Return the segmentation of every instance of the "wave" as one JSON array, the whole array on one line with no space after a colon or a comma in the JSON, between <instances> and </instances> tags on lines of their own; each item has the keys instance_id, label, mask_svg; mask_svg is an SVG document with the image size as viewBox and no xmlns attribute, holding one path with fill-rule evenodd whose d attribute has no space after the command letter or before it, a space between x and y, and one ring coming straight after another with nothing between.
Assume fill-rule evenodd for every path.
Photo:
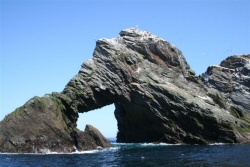
<instances>
[{"instance_id":1,"label":"wave","mask_svg":"<svg viewBox=\"0 0 250 167\"><path fill-rule=\"evenodd\" d=\"M97 149L93 150L79 151L77 150L74 152L67 153L63 152L55 152L48 150L50 149L44 150L44 153L0 153L0 155L2 154L8 155L23 154L40 155L45 155L62 154L95 154L99 153L104 152L116 151L122 148L132 148L149 147L160 147L173 146L177 146L186 145L188 144L184 144L178 143L179 144L161 143L123 143L111 142L112 146L113 147L107 148L98 147ZM212 143L207 145L211 146L222 145L226 145L229 143Z\"/></svg>"},{"instance_id":2,"label":"wave","mask_svg":"<svg viewBox=\"0 0 250 167\"><path fill-rule=\"evenodd\" d=\"M145 146L172 146L183 145L180 143L176 144L164 143L143 143L140 145Z\"/></svg>"},{"instance_id":3,"label":"wave","mask_svg":"<svg viewBox=\"0 0 250 167\"><path fill-rule=\"evenodd\" d=\"M212 144L207 144L210 145L227 145L229 143L210 143Z\"/></svg>"},{"instance_id":4,"label":"wave","mask_svg":"<svg viewBox=\"0 0 250 167\"><path fill-rule=\"evenodd\" d=\"M22 154L27 155L25 154L30 155L47 155L62 154L68 154L66 155L75 154L94 154L107 151L114 151L119 149L118 147L102 148L98 147L97 149L93 150L79 151L77 150L74 152L67 153L63 152L52 152L48 149L45 153L0 153L0 154L11 155L15 155Z\"/></svg>"},{"instance_id":5,"label":"wave","mask_svg":"<svg viewBox=\"0 0 250 167\"><path fill-rule=\"evenodd\" d=\"M98 147L97 149L93 150L80 151L76 150L75 152L67 153L55 153L57 152L45 153L48 154L94 154L102 152L111 151L117 150L119 149L118 147L114 147L106 148Z\"/></svg>"},{"instance_id":6,"label":"wave","mask_svg":"<svg viewBox=\"0 0 250 167\"><path fill-rule=\"evenodd\" d=\"M127 147L125 146L130 147L150 147L155 146L153 147L158 146L172 146L183 145L180 143L176 144L164 143L119 143L113 142L115 143L110 143L115 147L123 147L123 146Z\"/></svg>"},{"instance_id":7,"label":"wave","mask_svg":"<svg viewBox=\"0 0 250 167\"><path fill-rule=\"evenodd\" d=\"M165 143L121 143L111 142L112 146L115 147L121 147L119 146L124 147L122 146L127 147L125 146L131 147L129 146L134 147L143 147L158 146L176 146L191 145L201 145L199 144L191 144L179 143L175 144ZM212 144L207 144L208 146L219 145L227 145L230 143L210 143Z\"/></svg>"}]
</instances>

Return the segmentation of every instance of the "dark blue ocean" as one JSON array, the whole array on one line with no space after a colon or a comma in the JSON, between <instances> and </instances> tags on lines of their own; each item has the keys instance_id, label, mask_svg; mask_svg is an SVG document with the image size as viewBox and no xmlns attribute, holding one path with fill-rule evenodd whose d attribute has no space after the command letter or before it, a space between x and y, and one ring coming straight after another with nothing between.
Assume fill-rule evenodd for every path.
<instances>
[{"instance_id":1,"label":"dark blue ocean","mask_svg":"<svg viewBox=\"0 0 250 167\"><path fill-rule=\"evenodd\" d=\"M136 166L182 166L190 166L194 167L201 166L206 166L243 167L250 166L250 144L226 144L204 145L182 145L152 144L125 144L113 143L113 147L106 149L72 153L70 154L51 153L45 154L0 154L0 167L55 167L89 167L95 166L97 167Z\"/></svg>"}]
</instances>

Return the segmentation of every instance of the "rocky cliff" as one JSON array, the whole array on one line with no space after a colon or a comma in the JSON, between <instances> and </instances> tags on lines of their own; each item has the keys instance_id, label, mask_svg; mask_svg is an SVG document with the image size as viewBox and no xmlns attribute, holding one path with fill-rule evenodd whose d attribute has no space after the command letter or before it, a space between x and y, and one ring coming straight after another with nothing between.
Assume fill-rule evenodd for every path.
<instances>
[{"instance_id":1,"label":"rocky cliff","mask_svg":"<svg viewBox=\"0 0 250 167\"><path fill-rule=\"evenodd\" d=\"M46 95L43 97L35 97L31 99L25 104L21 107L18 108L13 112L7 116L6 116L4 120L0 122L0 152L36 153L63 152L71 152L96 149L98 147L110 147L111 145L108 141L97 129L90 125L86 125L85 132L80 131L76 128L76 124L70 120L66 114L65 108L60 100L50 95Z\"/></svg>"},{"instance_id":2,"label":"rocky cliff","mask_svg":"<svg viewBox=\"0 0 250 167\"><path fill-rule=\"evenodd\" d=\"M178 143L207 143L220 142L233 143L250 141L249 94L249 55L233 56L225 60L218 66L209 67L206 73L197 77L186 61L181 51L166 41L150 33L136 29L127 29L120 32L120 37L112 39L98 39L92 58L83 64L78 74L72 78L61 93L55 93L31 100L0 123L0 151L7 150L13 146L24 148L29 141L43 140L42 145L49 141L66 141L57 145L68 145L67 141L80 148L91 149L97 145L98 141L103 141L99 133L93 134L91 129L83 133L75 129L79 112L87 112L111 104L115 104L115 114L118 124L117 142L155 142ZM27 123L27 128L18 128L19 121ZM39 137L45 135L49 131L51 139ZM26 136L31 136L34 138L26 140ZM89 145L94 140L94 146ZM64 131L67 137L63 137ZM48 148L52 148L49 144Z\"/></svg>"},{"instance_id":3,"label":"rocky cliff","mask_svg":"<svg viewBox=\"0 0 250 167\"><path fill-rule=\"evenodd\" d=\"M223 94L226 105L231 104L228 110L230 114L239 119L245 121L249 124L250 116L250 54L247 55L231 56L221 62L219 66L210 66L204 74L202 74L202 79L205 85L210 88L215 89L219 91ZM245 140L249 141L249 135L250 131L249 126L245 126L241 121L239 123L236 119L235 124L236 125L232 125L236 136L238 141L245 141ZM220 105L224 108L228 106ZM240 133L245 132L247 133Z\"/></svg>"}]
</instances>

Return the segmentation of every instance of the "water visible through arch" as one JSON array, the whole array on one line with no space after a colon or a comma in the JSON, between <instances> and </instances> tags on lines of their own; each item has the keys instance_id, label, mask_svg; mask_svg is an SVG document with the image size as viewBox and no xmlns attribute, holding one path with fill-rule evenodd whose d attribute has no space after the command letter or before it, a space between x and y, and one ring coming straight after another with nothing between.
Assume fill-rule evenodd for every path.
<instances>
[{"instance_id":1,"label":"water visible through arch","mask_svg":"<svg viewBox=\"0 0 250 167\"><path fill-rule=\"evenodd\" d=\"M88 124L92 125L96 128L107 138L115 138L118 130L117 129L117 122L115 118L114 113L115 108L114 104L112 104L103 107L99 109L97 109L83 113L79 113L79 117L77 122L77 126L80 130L84 131L86 124Z\"/></svg>"}]
</instances>

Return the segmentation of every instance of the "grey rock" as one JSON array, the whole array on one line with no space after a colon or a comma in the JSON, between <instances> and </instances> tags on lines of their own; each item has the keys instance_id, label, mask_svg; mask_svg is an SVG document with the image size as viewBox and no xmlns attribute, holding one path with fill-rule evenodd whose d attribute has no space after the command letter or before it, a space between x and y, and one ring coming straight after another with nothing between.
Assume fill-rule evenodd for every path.
<instances>
[{"instance_id":1,"label":"grey rock","mask_svg":"<svg viewBox=\"0 0 250 167\"><path fill-rule=\"evenodd\" d=\"M250 55L241 55L239 56L231 56L224 60L223 60L219 66L212 66L208 68L206 72L202 74L202 78L207 87L218 89L230 102L239 107L246 113L250 113Z\"/></svg>"},{"instance_id":2,"label":"grey rock","mask_svg":"<svg viewBox=\"0 0 250 167\"><path fill-rule=\"evenodd\" d=\"M89 136L93 137L94 141L95 142L97 146L104 147L104 148L107 147L111 147L111 145L107 139L102 135L100 131L91 125L86 125L85 130L85 131Z\"/></svg>"},{"instance_id":3,"label":"grey rock","mask_svg":"<svg viewBox=\"0 0 250 167\"><path fill-rule=\"evenodd\" d=\"M232 105L229 111L236 117L244 120L249 123L250 113L250 54L244 55L237 55L231 56L222 61L219 66L210 66L205 73L201 76L204 83L207 87L216 89L220 91L228 102L228 103ZM244 127L242 131L248 132L245 136L249 139L249 130Z\"/></svg>"},{"instance_id":4,"label":"grey rock","mask_svg":"<svg viewBox=\"0 0 250 167\"><path fill-rule=\"evenodd\" d=\"M194 72L190 68L180 50L166 41L150 33L136 29L127 29L120 32L120 37L113 39L98 39L93 58L84 63L80 71L67 85L62 94L70 97L71 101L70 110L76 112L85 112L114 103L116 107L115 114L118 124L117 142L156 142L179 143L202 143L225 142L229 143L240 142L248 142L250 138L239 139L235 132L244 133L249 131L249 121L235 116L236 109L238 113L239 107L227 100L227 99L218 87L211 87L207 85L202 81L202 77L197 77ZM217 84L224 89L231 89L227 82ZM246 102L249 100L242 97Z\"/></svg>"}]
</instances>

